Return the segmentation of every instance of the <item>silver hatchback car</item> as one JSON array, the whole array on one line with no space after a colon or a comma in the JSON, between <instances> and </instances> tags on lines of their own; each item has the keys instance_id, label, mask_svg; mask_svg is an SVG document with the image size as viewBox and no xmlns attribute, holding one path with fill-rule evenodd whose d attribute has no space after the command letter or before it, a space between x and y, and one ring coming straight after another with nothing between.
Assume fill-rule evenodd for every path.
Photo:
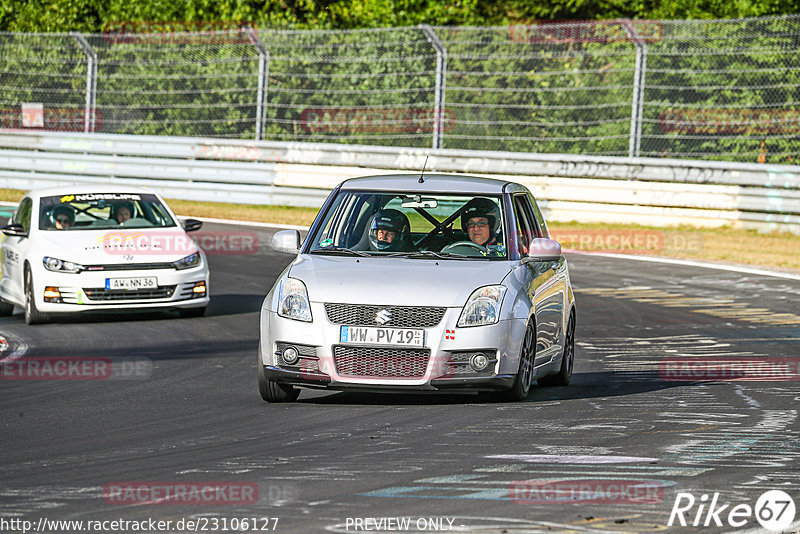
<instances>
[{"instance_id":1,"label":"silver hatchback car","mask_svg":"<svg viewBox=\"0 0 800 534\"><path fill-rule=\"evenodd\" d=\"M274 250L298 255L282 273L262 303L257 373L259 393L266 402L296 401L300 388L312 388L371 391L488 391L503 399L521 401L528 396L534 379L543 385L568 385L572 374L574 358L575 303L567 265L559 244L549 238L549 230L530 190L512 182L475 177L432 174L375 176L346 180L334 190L323 205L302 245L300 233L291 229L275 233L272 244Z\"/></svg>"}]
</instances>

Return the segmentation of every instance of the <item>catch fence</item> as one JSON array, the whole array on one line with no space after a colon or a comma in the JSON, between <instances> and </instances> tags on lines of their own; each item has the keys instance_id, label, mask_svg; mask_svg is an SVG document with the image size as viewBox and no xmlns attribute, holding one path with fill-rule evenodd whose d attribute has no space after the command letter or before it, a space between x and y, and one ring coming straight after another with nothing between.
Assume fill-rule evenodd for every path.
<instances>
[{"instance_id":1,"label":"catch fence","mask_svg":"<svg viewBox=\"0 0 800 534\"><path fill-rule=\"evenodd\" d=\"M503 27L413 27L342 31L284 31L244 27L225 31L185 33L131 33L123 29L102 34L0 34L0 128L4 130L43 130L388 146L588 155L707 159L793 164L800 147L800 15L735 20L546 22Z\"/></svg>"}]
</instances>

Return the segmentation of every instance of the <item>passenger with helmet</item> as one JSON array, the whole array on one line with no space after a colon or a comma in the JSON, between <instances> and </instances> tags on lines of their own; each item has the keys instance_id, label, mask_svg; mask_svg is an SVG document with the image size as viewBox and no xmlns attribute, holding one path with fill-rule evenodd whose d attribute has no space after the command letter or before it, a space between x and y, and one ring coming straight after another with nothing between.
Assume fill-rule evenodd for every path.
<instances>
[{"instance_id":1,"label":"passenger with helmet","mask_svg":"<svg viewBox=\"0 0 800 534\"><path fill-rule=\"evenodd\" d=\"M70 205L56 205L50 213L50 219L52 224L56 229L63 230L68 229L74 225L75 217L75 211Z\"/></svg>"},{"instance_id":2,"label":"passenger with helmet","mask_svg":"<svg viewBox=\"0 0 800 534\"><path fill-rule=\"evenodd\" d=\"M407 217L400 211L393 209L384 209L377 212L374 216L371 223L369 231L369 237L370 249L383 252L396 251L407 251L411 249L409 244L410 234L410 225Z\"/></svg>"},{"instance_id":3,"label":"passenger with helmet","mask_svg":"<svg viewBox=\"0 0 800 534\"><path fill-rule=\"evenodd\" d=\"M468 236L471 241L479 245L486 247L501 245L498 239L498 233L500 226L499 208L496 203L487 198L477 197L468 202L467 206L461 216L461 221L462 229Z\"/></svg>"},{"instance_id":4,"label":"passenger with helmet","mask_svg":"<svg viewBox=\"0 0 800 534\"><path fill-rule=\"evenodd\" d=\"M134 213L134 208L132 204L128 202L122 202L114 205L113 210L113 218L120 224L122 224L126 221L132 218Z\"/></svg>"}]
</instances>

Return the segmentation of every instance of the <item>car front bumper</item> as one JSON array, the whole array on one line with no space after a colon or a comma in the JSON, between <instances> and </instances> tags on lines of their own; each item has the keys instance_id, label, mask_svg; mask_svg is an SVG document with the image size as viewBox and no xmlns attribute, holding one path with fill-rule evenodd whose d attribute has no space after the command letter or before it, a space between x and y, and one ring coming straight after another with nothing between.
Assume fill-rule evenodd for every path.
<instances>
[{"instance_id":1,"label":"car front bumper","mask_svg":"<svg viewBox=\"0 0 800 534\"><path fill-rule=\"evenodd\" d=\"M208 271L205 264L191 269L181 270L170 269L64 273L53 272L40 268L34 275L34 296L38 310L44 313L70 313L92 311L179 308L194 308L207 306L209 302L209 280ZM157 287L151 290L105 290L107 278L140 278L143 277L156 277ZM45 288L56 288L59 298L45 298ZM202 282L205 286L205 293L195 293L194 288Z\"/></svg>"},{"instance_id":2,"label":"car front bumper","mask_svg":"<svg viewBox=\"0 0 800 534\"><path fill-rule=\"evenodd\" d=\"M261 325L260 362L268 379L278 383L303 387L366 391L480 391L505 390L512 386L518 369L520 346L524 331L524 321L507 320L491 325L463 328L455 326L463 308L447 308L443 318L436 326L424 328L424 350L430 352L424 365L416 364L420 370L405 376L387 376L398 372L403 375L403 350L394 350L387 356L386 346L363 344L344 344L340 342L341 325L329 321L322 303L311 302L313 322L304 322L287 319L267 309L261 309ZM341 359L335 352L345 346L359 348L363 365L373 371L368 374L340 373ZM482 352L490 357L490 367L479 372L465 364L464 356L476 352ZM305 355L297 365L286 365L281 357L279 349L288 345L299 347ZM381 376L381 366L388 367L386 376Z\"/></svg>"},{"instance_id":3,"label":"car front bumper","mask_svg":"<svg viewBox=\"0 0 800 534\"><path fill-rule=\"evenodd\" d=\"M357 382L337 380L333 382L330 376L322 374L315 374L299 371L295 371L273 366L264 366L265 375L269 380L282 384L302 387L341 390L372 392L373 391L387 392L394 391L399 392L422 391L500 391L510 389L514 383L515 375L498 375L483 377L441 377L420 385L406 385L398 381L387 380L379 384L368 384Z\"/></svg>"}]
</instances>

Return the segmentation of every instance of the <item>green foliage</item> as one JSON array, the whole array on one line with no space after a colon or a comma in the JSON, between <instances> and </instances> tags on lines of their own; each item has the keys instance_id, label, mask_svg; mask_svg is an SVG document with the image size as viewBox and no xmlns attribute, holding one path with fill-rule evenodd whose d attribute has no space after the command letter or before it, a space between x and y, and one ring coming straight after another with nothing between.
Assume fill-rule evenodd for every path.
<instances>
[{"instance_id":1,"label":"green foliage","mask_svg":"<svg viewBox=\"0 0 800 534\"><path fill-rule=\"evenodd\" d=\"M800 0L550 0L533 2L529 0L494 0L490 2L475 0L187 0L180 2L164 0L0 0L0 31L49 32L66 32L71 31L100 32L108 22L134 20L185 20L189 21L236 20L254 21L262 28L348 29L409 26L423 23L433 25L498 25L528 23L538 20L568 19L587 20L626 18L656 19L707 18L729 18L798 13L800 9Z\"/></svg>"}]
</instances>

